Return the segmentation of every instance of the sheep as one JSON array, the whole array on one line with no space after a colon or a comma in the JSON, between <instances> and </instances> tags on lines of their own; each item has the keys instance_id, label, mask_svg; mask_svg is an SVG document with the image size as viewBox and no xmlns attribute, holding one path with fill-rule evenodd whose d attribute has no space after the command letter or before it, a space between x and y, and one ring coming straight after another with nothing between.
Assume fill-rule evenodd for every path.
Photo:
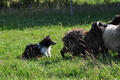
<instances>
[{"instance_id":1,"label":"sheep","mask_svg":"<svg viewBox=\"0 0 120 80\"><path fill-rule=\"evenodd\" d=\"M61 51L60 51L63 58L65 58L65 55L64 54L68 52L74 53L72 55L72 57L76 56L80 54L81 55L83 55L83 57L86 57L86 53L89 54L93 54L102 53L106 52L107 54L107 50L104 46L104 45L103 41L102 36L104 30L105 29L100 26L106 26L106 24L104 24L98 21L98 22L93 23L91 29L88 31L87 31L82 28L78 28L68 31L65 35L62 40L64 45L64 46Z\"/></svg>"},{"instance_id":2,"label":"sheep","mask_svg":"<svg viewBox=\"0 0 120 80\"><path fill-rule=\"evenodd\" d=\"M82 28L75 28L75 29L68 31L65 35L62 40L64 42L64 46L62 50L60 51L63 58L65 57L64 53L69 52L73 52L78 51L75 49L79 48L79 43L78 39L83 39L84 36L87 31Z\"/></svg>"},{"instance_id":3,"label":"sheep","mask_svg":"<svg viewBox=\"0 0 120 80\"><path fill-rule=\"evenodd\" d=\"M116 17L107 24L109 24L118 25L120 22L120 15L116 15Z\"/></svg>"},{"instance_id":4,"label":"sheep","mask_svg":"<svg viewBox=\"0 0 120 80\"><path fill-rule=\"evenodd\" d=\"M118 25L116 25L108 24L103 33L103 40L106 48L107 47L109 47L107 48L116 52L118 52L118 56L120 56L120 24Z\"/></svg>"}]
</instances>

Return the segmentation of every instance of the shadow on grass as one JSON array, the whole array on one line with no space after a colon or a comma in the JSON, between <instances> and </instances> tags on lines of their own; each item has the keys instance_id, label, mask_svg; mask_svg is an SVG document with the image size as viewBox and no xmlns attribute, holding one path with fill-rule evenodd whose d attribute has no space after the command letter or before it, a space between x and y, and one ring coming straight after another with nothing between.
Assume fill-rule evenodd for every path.
<instances>
[{"instance_id":1,"label":"shadow on grass","mask_svg":"<svg viewBox=\"0 0 120 80\"><path fill-rule=\"evenodd\" d=\"M79 61L83 60L87 62L87 64L86 65L95 67L94 66L96 65L100 67L101 65L102 64L110 66L112 66L113 63L118 64L120 64L120 57L108 55L109 54L99 54L101 55L96 55L96 57L94 58L89 57L85 58L79 57L81 56L75 56L74 58L70 58L72 57L67 55L65 58L61 58L61 56L53 58L49 58L43 57L45 58L41 57L43 58L38 58L26 59L22 59L21 56L18 56L15 58L19 59L29 62L29 61L32 62L36 62L45 66L53 64L51 65L55 64L53 65L58 64L62 61L66 61L64 62L69 61L74 61L78 60L76 61L81 60Z\"/></svg>"},{"instance_id":2,"label":"shadow on grass","mask_svg":"<svg viewBox=\"0 0 120 80\"><path fill-rule=\"evenodd\" d=\"M59 59L58 56L56 60L56 58L45 57L37 58L25 59L27 58L22 58L21 54L20 56L15 57L20 60L23 60L29 62L29 61L32 62L30 61L35 62L39 62L39 64L48 65L56 63L58 63L62 60L59 56Z\"/></svg>"},{"instance_id":3,"label":"shadow on grass","mask_svg":"<svg viewBox=\"0 0 120 80\"><path fill-rule=\"evenodd\" d=\"M37 58L30 58L32 59L23 58L22 55L16 56L17 60L18 59L30 61L39 61L39 59Z\"/></svg>"},{"instance_id":4,"label":"shadow on grass","mask_svg":"<svg viewBox=\"0 0 120 80\"><path fill-rule=\"evenodd\" d=\"M94 5L86 4L73 6L74 15L72 16L70 16L69 11L69 9L63 10L65 9L60 10L56 10L48 11L47 12L34 10L33 11L25 10L27 9L12 11L14 10L8 10L7 12L3 11L0 12L0 30L5 30L16 29L20 29L22 30L26 28L33 28L44 27L52 25L52 26L56 25L66 27L70 27L75 25L90 24L94 22L95 21L96 21L100 20L104 22L108 22L116 16L114 15L118 15L120 11L120 2L115 2L117 3L105 4L98 4Z\"/></svg>"},{"instance_id":5,"label":"shadow on grass","mask_svg":"<svg viewBox=\"0 0 120 80\"><path fill-rule=\"evenodd\" d=\"M120 57L117 57L117 54L116 56L106 55L107 54L98 56L94 59L90 60L87 64L88 65L90 65L94 67L94 65L96 65L100 67L101 65L102 64L110 66L112 66L114 62L114 64L119 64L120 62Z\"/></svg>"}]
</instances>

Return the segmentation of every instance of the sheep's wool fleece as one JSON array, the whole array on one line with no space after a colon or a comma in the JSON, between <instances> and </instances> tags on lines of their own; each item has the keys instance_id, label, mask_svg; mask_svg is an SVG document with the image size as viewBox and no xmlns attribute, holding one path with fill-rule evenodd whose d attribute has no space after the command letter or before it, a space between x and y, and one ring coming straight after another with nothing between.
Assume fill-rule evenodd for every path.
<instances>
[{"instance_id":1,"label":"sheep's wool fleece","mask_svg":"<svg viewBox=\"0 0 120 80\"><path fill-rule=\"evenodd\" d=\"M116 25L108 25L105 29L105 31L103 33L103 39L105 46L114 51L118 51L116 50L119 46L120 48L120 25L114 26Z\"/></svg>"}]
</instances>

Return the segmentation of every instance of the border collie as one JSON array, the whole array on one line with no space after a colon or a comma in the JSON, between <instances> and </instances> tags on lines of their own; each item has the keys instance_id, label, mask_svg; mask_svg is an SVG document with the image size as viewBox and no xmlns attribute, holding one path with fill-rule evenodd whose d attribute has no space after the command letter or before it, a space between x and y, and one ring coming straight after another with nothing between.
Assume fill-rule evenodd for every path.
<instances>
[{"instance_id":1,"label":"border collie","mask_svg":"<svg viewBox=\"0 0 120 80\"><path fill-rule=\"evenodd\" d=\"M27 59L40 57L44 56L49 57L51 57L51 51L50 53L51 47L51 45L55 45L57 43L53 41L52 40L49 35L48 37L47 35L47 37L43 39L43 40L36 44L31 44L27 45L25 50L23 54L22 53L22 58L27 58Z\"/></svg>"}]
</instances>

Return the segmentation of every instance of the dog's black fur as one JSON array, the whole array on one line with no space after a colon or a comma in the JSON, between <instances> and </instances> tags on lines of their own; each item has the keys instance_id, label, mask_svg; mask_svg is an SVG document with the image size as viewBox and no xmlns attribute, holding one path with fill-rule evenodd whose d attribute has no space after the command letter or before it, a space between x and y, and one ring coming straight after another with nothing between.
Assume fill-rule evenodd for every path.
<instances>
[{"instance_id":1,"label":"dog's black fur","mask_svg":"<svg viewBox=\"0 0 120 80\"><path fill-rule=\"evenodd\" d=\"M23 54L22 55L23 58L27 58L27 59L39 57L41 57L45 54L42 52L41 53L41 49L44 47L48 48L52 45L53 45L57 44L55 42L51 40L50 36L48 36L45 38L37 44L31 44L27 45L25 50Z\"/></svg>"}]
</instances>

